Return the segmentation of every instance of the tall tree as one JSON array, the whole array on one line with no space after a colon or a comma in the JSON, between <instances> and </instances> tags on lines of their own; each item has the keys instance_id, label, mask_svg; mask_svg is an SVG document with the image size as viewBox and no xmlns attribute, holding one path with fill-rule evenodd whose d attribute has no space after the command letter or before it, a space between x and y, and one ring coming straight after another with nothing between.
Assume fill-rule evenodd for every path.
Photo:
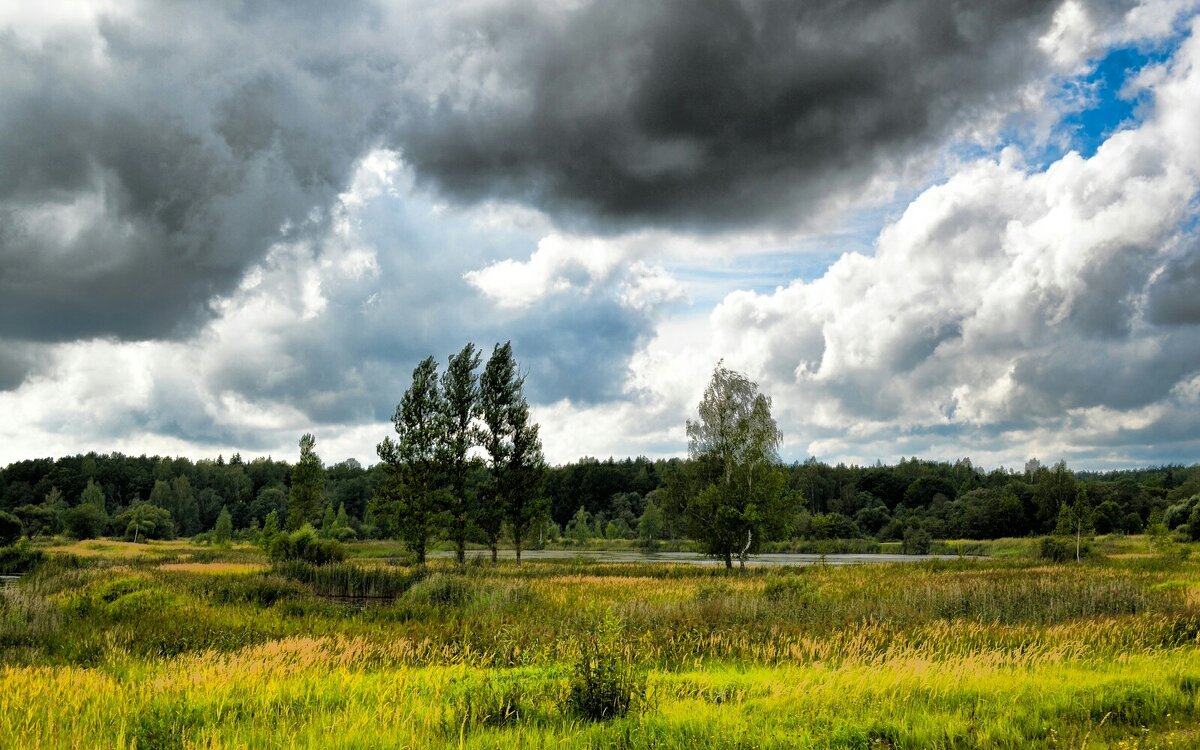
<instances>
[{"instance_id":1,"label":"tall tree","mask_svg":"<svg viewBox=\"0 0 1200 750\"><path fill-rule=\"evenodd\" d=\"M540 490L545 467L538 425L531 420L528 405L523 393L524 376L519 373L512 352L511 342L495 346L480 378L480 401L484 426L482 443L487 453L492 474L488 497L491 507L487 513L481 513L481 525L488 536L495 563L501 521L507 521L513 536L516 561L520 564L524 538L535 521L545 515L548 505Z\"/></svg>"},{"instance_id":2,"label":"tall tree","mask_svg":"<svg viewBox=\"0 0 1200 750\"><path fill-rule=\"evenodd\" d=\"M770 412L771 399L759 391L757 384L718 363L698 409L698 419L686 422L692 468L691 487L687 497L684 515L691 535L702 543L707 553L723 559L728 570L736 553L743 567L746 555L754 550L764 538L785 529L792 509L785 507L784 478L778 466L777 450L782 436Z\"/></svg>"},{"instance_id":3,"label":"tall tree","mask_svg":"<svg viewBox=\"0 0 1200 750\"><path fill-rule=\"evenodd\" d=\"M377 447L377 453L387 467L386 477L378 490L379 505L395 525L401 537L416 557L419 565L425 564L427 542L434 525L439 502L440 468L438 458L444 452L443 407L437 372L437 361L430 355L414 369L412 384L405 393L393 417L396 440L386 437Z\"/></svg>"},{"instance_id":4,"label":"tall tree","mask_svg":"<svg viewBox=\"0 0 1200 750\"><path fill-rule=\"evenodd\" d=\"M296 530L306 523L315 523L324 505L324 494L325 474L322 461L315 451L316 440L312 434L305 433L299 440L300 458L292 470L291 485L288 506L288 529Z\"/></svg>"},{"instance_id":5,"label":"tall tree","mask_svg":"<svg viewBox=\"0 0 1200 750\"><path fill-rule=\"evenodd\" d=\"M468 492L468 478L471 468L470 452L476 443L478 433L474 423L480 412L478 379L476 372L482 356L472 343L467 343L459 353L450 357L447 368L441 378L443 414L443 450L442 463L446 472L449 491L446 506L450 536L454 542L458 564L464 566L467 532L472 508Z\"/></svg>"}]
</instances>

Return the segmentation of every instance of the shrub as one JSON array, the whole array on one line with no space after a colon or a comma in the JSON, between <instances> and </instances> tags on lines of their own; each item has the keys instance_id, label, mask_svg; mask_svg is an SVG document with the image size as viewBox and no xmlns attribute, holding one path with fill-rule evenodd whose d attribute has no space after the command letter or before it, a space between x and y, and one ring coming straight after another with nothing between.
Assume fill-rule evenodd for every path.
<instances>
[{"instance_id":1,"label":"shrub","mask_svg":"<svg viewBox=\"0 0 1200 750\"><path fill-rule=\"evenodd\" d=\"M902 550L905 554L916 555L924 555L929 554L932 544L932 539L930 533L923 529L918 527L910 527L905 530L902 546Z\"/></svg>"},{"instance_id":2,"label":"shrub","mask_svg":"<svg viewBox=\"0 0 1200 750\"><path fill-rule=\"evenodd\" d=\"M0 547L6 547L14 545L19 540L23 533L23 527L21 522L16 516L4 511L0 511Z\"/></svg>"},{"instance_id":3,"label":"shrub","mask_svg":"<svg viewBox=\"0 0 1200 750\"><path fill-rule=\"evenodd\" d=\"M623 630L620 620L610 613L604 619L594 633L586 637L581 644L580 653L573 669L567 700L567 708L570 713L586 720L603 721L622 717L627 714L636 698L642 693L643 685L622 645L621 635Z\"/></svg>"},{"instance_id":4,"label":"shrub","mask_svg":"<svg viewBox=\"0 0 1200 750\"><path fill-rule=\"evenodd\" d=\"M106 528L108 520L107 514L92 503L84 503L64 511L62 520L66 531L71 536L77 539L89 539L101 536Z\"/></svg>"},{"instance_id":5,"label":"shrub","mask_svg":"<svg viewBox=\"0 0 1200 750\"><path fill-rule=\"evenodd\" d=\"M280 534L272 541L270 549L270 558L275 561L301 560L317 566L345 560L345 552L341 544L333 540L321 539L311 525L306 525L291 534Z\"/></svg>"},{"instance_id":6,"label":"shrub","mask_svg":"<svg viewBox=\"0 0 1200 750\"><path fill-rule=\"evenodd\" d=\"M1039 558L1059 563L1073 561L1076 555L1075 543L1073 539L1053 536L1042 537L1039 548ZM1080 545L1079 557L1088 557L1091 552L1090 545L1085 542Z\"/></svg>"},{"instance_id":7,"label":"shrub","mask_svg":"<svg viewBox=\"0 0 1200 750\"><path fill-rule=\"evenodd\" d=\"M462 607L471 601L474 597L474 590L468 582L460 577L440 575L433 575L411 587L408 592L406 598L415 603L436 607Z\"/></svg>"}]
</instances>

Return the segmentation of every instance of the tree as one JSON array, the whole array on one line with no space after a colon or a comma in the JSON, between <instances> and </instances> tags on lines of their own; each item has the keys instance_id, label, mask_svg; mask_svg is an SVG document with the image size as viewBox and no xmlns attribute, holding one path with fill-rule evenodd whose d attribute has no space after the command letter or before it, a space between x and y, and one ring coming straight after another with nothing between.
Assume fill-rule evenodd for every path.
<instances>
[{"instance_id":1,"label":"tree","mask_svg":"<svg viewBox=\"0 0 1200 750\"><path fill-rule=\"evenodd\" d=\"M223 506L215 524L213 531L213 541L219 545L224 546L228 545L232 538L233 525L232 524L232 517L227 506Z\"/></svg>"},{"instance_id":2,"label":"tree","mask_svg":"<svg viewBox=\"0 0 1200 750\"><path fill-rule=\"evenodd\" d=\"M190 481L187 476L180 475L175 477L171 484L169 496L171 504L159 506L169 509L179 531L184 536L194 535L202 530L198 501L193 491ZM150 502L154 505L159 505L152 494Z\"/></svg>"},{"instance_id":3,"label":"tree","mask_svg":"<svg viewBox=\"0 0 1200 750\"><path fill-rule=\"evenodd\" d=\"M288 529L299 529L303 524L315 522L324 504L324 494L325 474L322 461L315 451L316 438L311 434L306 433L299 439L300 459L292 469L291 484L288 506Z\"/></svg>"},{"instance_id":4,"label":"tree","mask_svg":"<svg viewBox=\"0 0 1200 750\"><path fill-rule=\"evenodd\" d=\"M275 538L280 532L279 515L277 511L273 509L267 513L260 536L260 540L259 544L265 551L269 551Z\"/></svg>"},{"instance_id":5,"label":"tree","mask_svg":"<svg viewBox=\"0 0 1200 750\"><path fill-rule=\"evenodd\" d=\"M127 510L116 518L116 526L119 530L123 526L126 539L136 542L152 539L169 539L175 536L175 525L169 512L165 509L149 503L136 501Z\"/></svg>"},{"instance_id":6,"label":"tree","mask_svg":"<svg viewBox=\"0 0 1200 750\"><path fill-rule=\"evenodd\" d=\"M1145 527L1150 550L1162 552L1170 546L1170 532L1163 520L1163 512L1161 508L1155 508L1150 514Z\"/></svg>"},{"instance_id":7,"label":"tree","mask_svg":"<svg viewBox=\"0 0 1200 750\"><path fill-rule=\"evenodd\" d=\"M1065 461L1059 461L1051 471L1039 470L1034 496L1036 507L1036 519L1043 531L1051 528L1062 507L1071 504L1076 500L1077 484L1073 474L1067 469Z\"/></svg>"},{"instance_id":8,"label":"tree","mask_svg":"<svg viewBox=\"0 0 1200 750\"><path fill-rule=\"evenodd\" d=\"M107 515L92 503L82 503L63 512L62 521L64 528L69 535L77 539L87 539L99 537L103 534L108 522Z\"/></svg>"},{"instance_id":9,"label":"tree","mask_svg":"<svg viewBox=\"0 0 1200 750\"><path fill-rule=\"evenodd\" d=\"M718 363L698 409L699 419L686 422L692 468L691 490L687 495L684 517L691 536L701 542L706 553L724 559L727 569L731 569L733 555L738 554L740 564L744 566L745 558L764 538L785 528L791 511L784 501L784 477L778 466L777 449L782 436L770 412L771 399L760 393L756 383Z\"/></svg>"},{"instance_id":10,"label":"tree","mask_svg":"<svg viewBox=\"0 0 1200 750\"><path fill-rule=\"evenodd\" d=\"M661 508L651 499L647 499L643 512L638 522L638 533L643 542L649 547L653 547L662 534L665 527L665 517Z\"/></svg>"},{"instance_id":11,"label":"tree","mask_svg":"<svg viewBox=\"0 0 1200 750\"><path fill-rule=\"evenodd\" d=\"M449 358L447 369L442 376L443 435L441 459L446 471L449 488L446 505L450 538L454 542L457 562L461 566L465 565L466 538L471 512L471 504L468 495L468 478L471 468L470 450L475 445L478 434L474 422L479 413L479 388L476 370L480 364L481 356L472 343L467 343L459 353Z\"/></svg>"},{"instance_id":12,"label":"tree","mask_svg":"<svg viewBox=\"0 0 1200 750\"><path fill-rule=\"evenodd\" d=\"M590 515L583 506L580 506L567 525L567 533L579 545L585 545L592 534Z\"/></svg>"},{"instance_id":13,"label":"tree","mask_svg":"<svg viewBox=\"0 0 1200 750\"><path fill-rule=\"evenodd\" d=\"M1086 534L1091 534L1094 528L1095 515L1089 499L1086 487L1080 487L1073 503L1061 505L1056 529L1059 534L1075 537L1075 556L1077 563L1081 558L1082 537Z\"/></svg>"},{"instance_id":14,"label":"tree","mask_svg":"<svg viewBox=\"0 0 1200 750\"><path fill-rule=\"evenodd\" d=\"M23 533L23 527L22 523L18 517L8 512L0 511L0 547L12 546L19 540Z\"/></svg>"},{"instance_id":15,"label":"tree","mask_svg":"<svg viewBox=\"0 0 1200 750\"><path fill-rule=\"evenodd\" d=\"M439 501L439 457L443 452L443 418L444 412L437 374L438 362L430 355L413 370L412 383L404 394L392 420L397 437L395 441L386 436L377 446L377 453L387 467L385 480L378 489L378 503L389 516L420 566L425 565L427 540L433 528Z\"/></svg>"},{"instance_id":16,"label":"tree","mask_svg":"<svg viewBox=\"0 0 1200 750\"><path fill-rule=\"evenodd\" d=\"M495 346L480 379L480 402L484 428L482 443L488 455L492 482L488 498L494 506L492 514L480 514L489 525L483 529L488 534L495 562L499 530L498 517L507 523L513 536L516 561L520 566L523 541L531 526L546 514L548 504L540 491L545 469L538 424L531 421L528 404L523 394L524 376L519 373L512 352L511 342Z\"/></svg>"}]
</instances>

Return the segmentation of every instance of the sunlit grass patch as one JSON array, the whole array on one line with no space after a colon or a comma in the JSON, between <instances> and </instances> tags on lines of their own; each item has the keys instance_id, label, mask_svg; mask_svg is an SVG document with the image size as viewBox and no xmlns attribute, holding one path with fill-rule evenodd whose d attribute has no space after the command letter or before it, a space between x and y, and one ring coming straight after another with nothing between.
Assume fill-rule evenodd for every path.
<instances>
[{"instance_id":1,"label":"sunlit grass patch","mask_svg":"<svg viewBox=\"0 0 1200 750\"><path fill-rule=\"evenodd\" d=\"M158 567L163 571L216 575L241 575L259 572L267 569L268 565L257 563L236 563L228 562L188 563L167 563Z\"/></svg>"}]
</instances>

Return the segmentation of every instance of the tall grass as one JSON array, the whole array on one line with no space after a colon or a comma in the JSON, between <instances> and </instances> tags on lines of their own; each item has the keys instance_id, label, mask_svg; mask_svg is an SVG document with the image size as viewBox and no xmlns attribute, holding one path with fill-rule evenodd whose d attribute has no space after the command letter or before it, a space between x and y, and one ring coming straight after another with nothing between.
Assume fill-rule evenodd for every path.
<instances>
[{"instance_id":1,"label":"tall grass","mask_svg":"<svg viewBox=\"0 0 1200 750\"><path fill-rule=\"evenodd\" d=\"M687 566L550 562L458 568L435 562L428 570L362 563L319 566L292 563L216 576L208 566L161 564L189 553L176 547L168 558L130 558L126 553L51 561L0 594L0 747L624 747L629 748L982 747L1196 746L1200 736L1200 562L1131 557L1057 566L1032 561L960 560L911 565L724 572ZM615 708L595 723L581 707L593 699ZM610 671L619 692L585 691L580 685L603 687ZM366 608L344 606L342 598L370 598ZM621 623L604 636L598 622Z\"/></svg>"}]
</instances>

